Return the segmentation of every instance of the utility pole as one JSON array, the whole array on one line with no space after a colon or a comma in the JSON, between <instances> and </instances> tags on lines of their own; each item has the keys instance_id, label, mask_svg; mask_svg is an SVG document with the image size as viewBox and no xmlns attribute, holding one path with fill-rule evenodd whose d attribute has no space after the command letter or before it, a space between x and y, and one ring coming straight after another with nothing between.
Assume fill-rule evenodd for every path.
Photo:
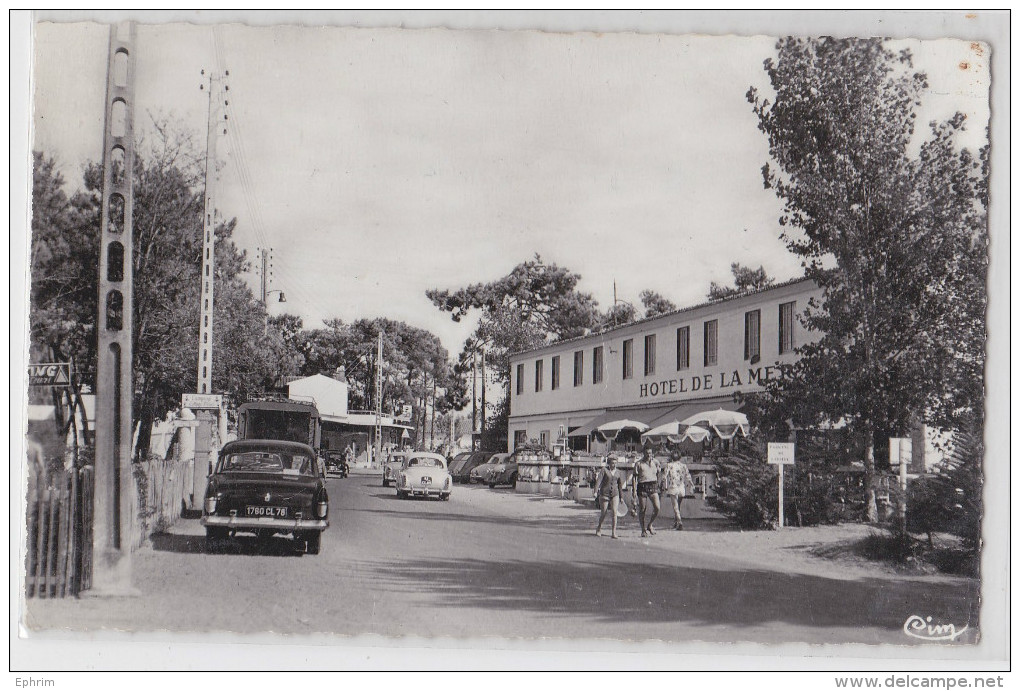
<instances>
[{"instance_id":1,"label":"utility pole","mask_svg":"<svg viewBox=\"0 0 1020 691\"><path fill-rule=\"evenodd\" d=\"M377 361L375 391L376 404L375 417L375 447L374 464L380 463L381 456L382 442L381 436L382 430L382 371L383 341L382 332L378 333L377 354Z\"/></svg>"},{"instance_id":2,"label":"utility pole","mask_svg":"<svg viewBox=\"0 0 1020 691\"><path fill-rule=\"evenodd\" d=\"M435 408L436 404L436 392L437 384L435 375L433 375L432 400L431 425L430 432L430 450L435 449L435 426L436 412Z\"/></svg>"},{"instance_id":3,"label":"utility pole","mask_svg":"<svg viewBox=\"0 0 1020 691\"><path fill-rule=\"evenodd\" d=\"M475 436L478 432L477 423L477 400L476 396L477 390L477 352L472 350L472 421L471 425L472 441L472 450L477 450L475 444Z\"/></svg>"},{"instance_id":4,"label":"utility pole","mask_svg":"<svg viewBox=\"0 0 1020 691\"><path fill-rule=\"evenodd\" d=\"M208 98L207 145L205 167L205 210L203 218L203 250L202 259L199 349L197 393L207 394L212 392L215 253L215 227L216 215L214 197L215 182L217 178L216 165L216 138L221 130L226 133L225 124L219 123L220 93L220 76L210 73L208 77Z\"/></svg>"},{"instance_id":5,"label":"utility pole","mask_svg":"<svg viewBox=\"0 0 1020 691\"><path fill-rule=\"evenodd\" d=\"M135 58L136 29L134 22L124 22L110 28L105 110L102 189L97 332L96 411L92 593L96 595L128 595L134 592L131 582L132 527L134 523L134 479L131 471L133 371L133 209Z\"/></svg>"},{"instance_id":6,"label":"utility pole","mask_svg":"<svg viewBox=\"0 0 1020 691\"><path fill-rule=\"evenodd\" d=\"M481 366L481 431L480 446L484 446L484 438L486 423L486 393L487 383L485 357L485 350L483 347L480 352Z\"/></svg>"}]
</instances>

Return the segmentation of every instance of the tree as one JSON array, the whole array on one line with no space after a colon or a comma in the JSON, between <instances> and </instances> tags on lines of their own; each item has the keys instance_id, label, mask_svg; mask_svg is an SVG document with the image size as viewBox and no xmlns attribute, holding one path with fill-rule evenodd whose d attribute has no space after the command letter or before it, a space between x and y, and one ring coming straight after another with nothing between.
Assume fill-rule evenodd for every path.
<instances>
[{"instance_id":1,"label":"tree","mask_svg":"<svg viewBox=\"0 0 1020 691\"><path fill-rule=\"evenodd\" d=\"M674 303L656 292L651 290L643 290L639 296L642 303L645 309L645 318L649 318L676 311L677 307Z\"/></svg>"},{"instance_id":2,"label":"tree","mask_svg":"<svg viewBox=\"0 0 1020 691\"><path fill-rule=\"evenodd\" d=\"M879 39L785 38L777 43L778 58L764 62L775 98L770 99L752 87L747 96L768 139L771 161L763 167L764 184L783 201L782 238L820 288L823 296L807 305L802 324L818 339L798 348L799 360L767 389L796 423L845 425L863 447L869 520L877 516L874 494L875 447L884 448L883 437L905 434L914 418L945 430L983 406L985 279L987 265L984 150L978 157L956 145L956 136L964 126L963 115L932 125L926 140L914 135L916 110L927 87L926 75L914 72L908 50L893 54Z\"/></svg>"},{"instance_id":3,"label":"tree","mask_svg":"<svg viewBox=\"0 0 1020 691\"><path fill-rule=\"evenodd\" d=\"M153 137L137 142L134 171L133 276L134 423L138 431L136 455L146 455L152 423L179 406L182 392L196 391L201 278L203 201L201 168L191 135L164 117L152 122ZM31 331L34 348L48 348L55 359L74 361L77 374L73 388L95 387L96 311L102 175L101 163L86 166L83 191L71 197L69 208L61 194L62 181L53 171L52 161L38 153L34 189ZM279 372L286 348L279 334L267 332L264 319L265 310L240 278L248 267L246 257L231 241L235 221L216 224L216 298L214 304L213 389L239 399L262 388Z\"/></svg>"},{"instance_id":4,"label":"tree","mask_svg":"<svg viewBox=\"0 0 1020 691\"><path fill-rule=\"evenodd\" d=\"M725 286L712 282L708 294L708 300L714 301L737 295L764 290L774 284L774 279L769 277L762 266L757 269L753 269L735 262L731 264L731 270L734 280L734 286Z\"/></svg>"},{"instance_id":5,"label":"tree","mask_svg":"<svg viewBox=\"0 0 1020 691\"><path fill-rule=\"evenodd\" d=\"M505 383L509 381L509 354L558 340L584 335L599 322L597 303L591 295L576 289L581 276L555 264L546 264L537 253L533 260L523 262L514 267L508 275L489 283L477 283L455 291L432 289L425 292L427 296L440 311L450 312L453 320L458 322L472 310L481 311L481 319L478 327L466 345L462 357L482 348L486 348L486 356L498 380Z\"/></svg>"}]
</instances>

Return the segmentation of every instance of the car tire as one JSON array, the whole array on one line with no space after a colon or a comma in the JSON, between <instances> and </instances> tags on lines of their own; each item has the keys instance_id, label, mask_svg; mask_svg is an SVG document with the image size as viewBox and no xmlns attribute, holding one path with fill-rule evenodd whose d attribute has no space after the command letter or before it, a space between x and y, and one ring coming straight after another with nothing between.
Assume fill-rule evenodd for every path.
<instances>
[{"instance_id":1,"label":"car tire","mask_svg":"<svg viewBox=\"0 0 1020 691\"><path fill-rule=\"evenodd\" d=\"M306 534L305 543L306 541L306 553L313 555L319 555L321 548L321 539L322 533L318 531L314 531Z\"/></svg>"},{"instance_id":2,"label":"car tire","mask_svg":"<svg viewBox=\"0 0 1020 691\"><path fill-rule=\"evenodd\" d=\"M407 493L402 491L397 490L397 498L403 500L403 499L407 499Z\"/></svg>"},{"instance_id":3,"label":"car tire","mask_svg":"<svg viewBox=\"0 0 1020 691\"><path fill-rule=\"evenodd\" d=\"M449 501L451 497L451 493L446 493L440 496L443 501Z\"/></svg>"},{"instance_id":4,"label":"car tire","mask_svg":"<svg viewBox=\"0 0 1020 691\"><path fill-rule=\"evenodd\" d=\"M517 473L515 473L511 475L510 480L510 485L515 488L516 488L517 480L518 478Z\"/></svg>"},{"instance_id":5,"label":"car tire","mask_svg":"<svg viewBox=\"0 0 1020 691\"><path fill-rule=\"evenodd\" d=\"M383 479L382 482L382 486L384 487L388 487L389 485L389 481L385 479Z\"/></svg>"},{"instance_id":6,"label":"car tire","mask_svg":"<svg viewBox=\"0 0 1020 691\"><path fill-rule=\"evenodd\" d=\"M219 551L222 546L222 543L228 535L227 531L221 528L215 527L206 527L205 550L208 553L214 553Z\"/></svg>"},{"instance_id":7,"label":"car tire","mask_svg":"<svg viewBox=\"0 0 1020 691\"><path fill-rule=\"evenodd\" d=\"M491 481L488 485L490 489L494 489L496 487L496 483L492 482Z\"/></svg>"}]
</instances>

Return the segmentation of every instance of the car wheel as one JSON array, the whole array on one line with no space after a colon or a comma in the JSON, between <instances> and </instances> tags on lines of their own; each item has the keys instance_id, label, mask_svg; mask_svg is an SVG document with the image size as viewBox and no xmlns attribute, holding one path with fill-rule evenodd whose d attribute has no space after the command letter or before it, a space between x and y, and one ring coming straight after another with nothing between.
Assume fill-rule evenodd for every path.
<instances>
[{"instance_id":1,"label":"car wheel","mask_svg":"<svg viewBox=\"0 0 1020 691\"><path fill-rule=\"evenodd\" d=\"M306 534L306 553L313 555L317 555L320 553L321 545L321 532L314 531Z\"/></svg>"},{"instance_id":2,"label":"car wheel","mask_svg":"<svg viewBox=\"0 0 1020 691\"><path fill-rule=\"evenodd\" d=\"M443 501L449 501L451 496L451 493L447 493L440 496Z\"/></svg>"},{"instance_id":3,"label":"car wheel","mask_svg":"<svg viewBox=\"0 0 1020 691\"><path fill-rule=\"evenodd\" d=\"M223 541L228 535L227 531L221 528L213 527L206 527L205 547L205 551L211 553L219 551Z\"/></svg>"},{"instance_id":4,"label":"car wheel","mask_svg":"<svg viewBox=\"0 0 1020 691\"><path fill-rule=\"evenodd\" d=\"M517 481L518 477L516 473L515 473L511 475L510 480L510 485L515 488L516 488Z\"/></svg>"},{"instance_id":5,"label":"car wheel","mask_svg":"<svg viewBox=\"0 0 1020 691\"><path fill-rule=\"evenodd\" d=\"M496 483L492 482L491 481L488 485L490 489L494 489L496 487Z\"/></svg>"},{"instance_id":6,"label":"car wheel","mask_svg":"<svg viewBox=\"0 0 1020 691\"><path fill-rule=\"evenodd\" d=\"M388 487L389 485L389 481L385 479L383 479L382 482L382 486L384 487Z\"/></svg>"},{"instance_id":7,"label":"car wheel","mask_svg":"<svg viewBox=\"0 0 1020 691\"><path fill-rule=\"evenodd\" d=\"M402 491L397 491L397 498L402 500L407 498L407 493Z\"/></svg>"}]
</instances>

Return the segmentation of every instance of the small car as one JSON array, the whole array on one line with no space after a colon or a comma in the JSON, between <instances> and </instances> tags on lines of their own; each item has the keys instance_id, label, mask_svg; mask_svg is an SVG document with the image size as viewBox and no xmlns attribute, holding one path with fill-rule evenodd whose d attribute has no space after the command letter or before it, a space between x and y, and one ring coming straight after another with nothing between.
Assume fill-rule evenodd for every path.
<instances>
[{"instance_id":1,"label":"small car","mask_svg":"<svg viewBox=\"0 0 1020 691\"><path fill-rule=\"evenodd\" d=\"M321 547L321 535L329 527L329 503L323 471L312 448L303 443L273 440L237 440L223 446L205 494L201 523L205 528L207 549L213 552L220 542L240 532L252 533L260 540L266 540L276 534L289 534L308 554L319 554Z\"/></svg>"},{"instance_id":2,"label":"small car","mask_svg":"<svg viewBox=\"0 0 1020 691\"><path fill-rule=\"evenodd\" d=\"M456 483L457 480L457 474L467 461L471 458L472 452L463 452L457 454L448 460L448 468Z\"/></svg>"},{"instance_id":3,"label":"small car","mask_svg":"<svg viewBox=\"0 0 1020 691\"><path fill-rule=\"evenodd\" d=\"M469 483L472 484L478 483L483 484L487 483L489 474L497 465L501 455L496 453L487 454L485 462L481 463L471 470L469 474Z\"/></svg>"},{"instance_id":4,"label":"small car","mask_svg":"<svg viewBox=\"0 0 1020 691\"><path fill-rule=\"evenodd\" d=\"M506 485L515 486L518 478L518 471L516 457L509 454L497 454L490 462L492 466L485 480L486 484L491 488L501 485Z\"/></svg>"},{"instance_id":5,"label":"small car","mask_svg":"<svg viewBox=\"0 0 1020 691\"><path fill-rule=\"evenodd\" d=\"M451 467L451 474L455 483L470 483L472 471L476 468L484 464L491 459L495 452L489 451L477 451L469 454L467 459L458 467Z\"/></svg>"},{"instance_id":6,"label":"small car","mask_svg":"<svg viewBox=\"0 0 1020 691\"><path fill-rule=\"evenodd\" d=\"M325 463L327 475L333 474L343 478L349 477L349 465L344 454L340 452L328 451L325 455Z\"/></svg>"},{"instance_id":7,"label":"small car","mask_svg":"<svg viewBox=\"0 0 1020 691\"><path fill-rule=\"evenodd\" d=\"M388 487L391 483L395 484L401 467L404 461L407 457L407 453L391 453L387 455L383 468L382 487Z\"/></svg>"},{"instance_id":8,"label":"small car","mask_svg":"<svg viewBox=\"0 0 1020 691\"><path fill-rule=\"evenodd\" d=\"M410 454L404 461L399 474L396 492L398 498L403 499L413 496L435 496L445 501L450 499L453 484L452 479L448 471L446 458L438 454L426 452L416 452Z\"/></svg>"}]
</instances>

